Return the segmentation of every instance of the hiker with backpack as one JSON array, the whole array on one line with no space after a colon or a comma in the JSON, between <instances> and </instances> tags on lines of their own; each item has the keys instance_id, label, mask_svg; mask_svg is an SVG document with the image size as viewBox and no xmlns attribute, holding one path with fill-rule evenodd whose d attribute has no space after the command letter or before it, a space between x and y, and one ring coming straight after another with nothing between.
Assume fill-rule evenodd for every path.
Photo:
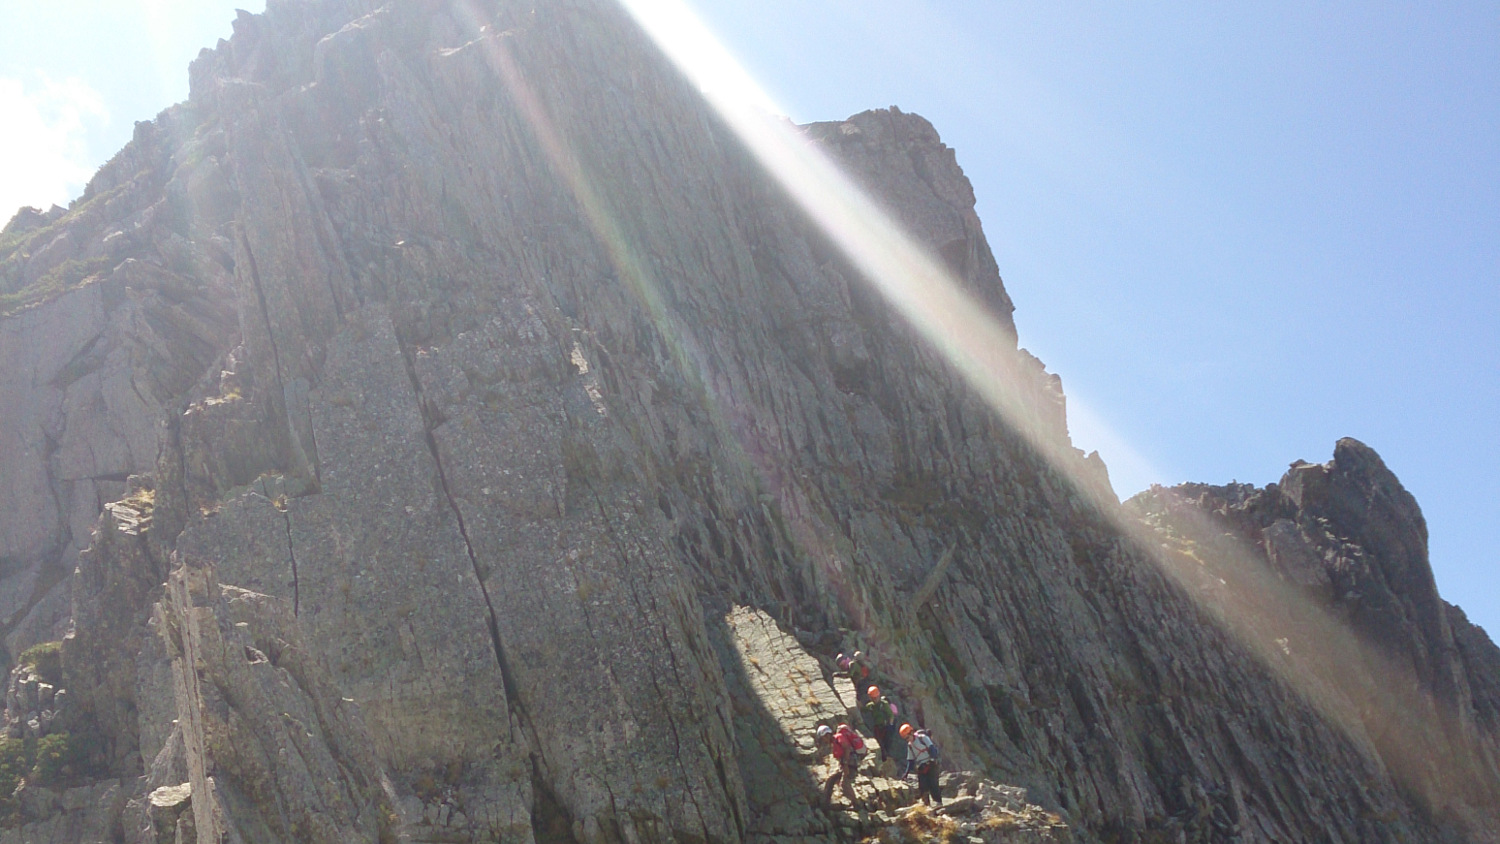
<instances>
[{"instance_id":1,"label":"hiker with backpack","mask_svg":"<svg viewBox=\"0 0 1500 844\"><path fill-rule=\"evenodd\" d=\"M836 730L825 724L817 727L816 740L820 747L828 746L838 763L838 770L825 781L822 794L824 805L831 806L832 790L839 785L851 808L859 808L853 785L859 765L867 753L866 745L858 733L846 724L839 724Z\"/></svg>"},{"instance_id":2,"label":"hiker with backpack","mask_svg":"<svg viewBox=\"0 0 1500 844\"><path fill-rule=\"evenodd\" d=\"M908 723L903 723L899 730L901 737L906 740L908 748L908 770L914 769L917 776L918 790L921 801L928 805L929 795L936 806L942 807L942 797L939 782L939 767L940 749L927 730L918 730Z\"/></svg>"},{"instance_id":3,"label":"hiker with backpack","mask_svg":"<svg viewBox=\"0 0 1500 844\"><path fill-rule=\"evenodd\" d=\"M862 705L863 718L866 726L880 747L882 761L895 756L893 749L897 724L897 706L882 694L878 686L871 685L866 690L867 701Z\"/></svg>"},{"instance_id":4,"label":"hiker with backpack","mask_svg":"<svg viewBox=\"0 0 1500 844\"><path fill-rule=\"evenodd\" d=\"M856 649L851 656L846 656L842 653L838 654L836 661L840 668L848 673L857 695L874 682L874 675L864 654Z\"/></svg>"}]
</instances>

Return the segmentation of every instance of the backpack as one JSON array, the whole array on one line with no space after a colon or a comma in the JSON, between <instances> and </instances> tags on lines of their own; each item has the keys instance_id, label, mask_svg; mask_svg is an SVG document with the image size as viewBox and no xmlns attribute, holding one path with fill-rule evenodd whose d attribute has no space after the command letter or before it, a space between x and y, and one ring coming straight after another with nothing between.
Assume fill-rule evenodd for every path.
<instances>
[{"instance_id":1,"label":"backpack","mask_svg":"<svg viewBox=\"0 0 1500 844\"><path fill-rule=\"evenodd\" d=\"M856 690L862 693L864 690L863 686L868 685L868 681L872 674L870 668L861 661L851 661L850 666L846 669L849 673L851 679L856 686Z\"/></svg>"},{"instance_id":2,"label":"backpack","mask_svg":"<svg viewBox=\"0 0 1500 844\"><path fill-rule=\"evenodd\" d=\"M935 763L941 760L941 754L940 747L936 741L932 738L928 730L923 729L916 731L916 736L926 739L928 743L928 751L931 760Z\"/></svg>"},{"instance_id":3,"label":"backpack","mask_svg":"<svg viewBox=\"0 0 1500 844\"><path fill-rule=\"evenodd\" d=\"M835 739L843 737L847 745L849 757L852 763L857 764L867 752L866 744L858 732L849 727L836 733Z\"/></svg>"}]
</instances>

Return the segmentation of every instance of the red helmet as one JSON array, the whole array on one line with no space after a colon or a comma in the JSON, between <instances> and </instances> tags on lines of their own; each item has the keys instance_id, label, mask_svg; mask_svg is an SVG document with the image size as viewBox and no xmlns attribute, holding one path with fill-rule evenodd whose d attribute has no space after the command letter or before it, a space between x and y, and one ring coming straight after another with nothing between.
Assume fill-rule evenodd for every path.
<instances>
[{"instance_id":1,"label":"red helmet","mask_svg":"<svg viewBox=\"0 0 1500 844\"><path fill-rule=\"evenodd\" d=\"M873 700L879 699L881 693L878 687L874 685L870 685L866 691L868 697Z\"/></svg>"},{"instance_id":2,"label":"red helmet","mask_svg":"<svg viewBox=\"0 0 1500 844\"><path fill-rule=\"evenodd\" d=\"M908 723L903 723L899 730L900 735L905 739L910 739L916 730Z\"/></svg>"}]
</instances>

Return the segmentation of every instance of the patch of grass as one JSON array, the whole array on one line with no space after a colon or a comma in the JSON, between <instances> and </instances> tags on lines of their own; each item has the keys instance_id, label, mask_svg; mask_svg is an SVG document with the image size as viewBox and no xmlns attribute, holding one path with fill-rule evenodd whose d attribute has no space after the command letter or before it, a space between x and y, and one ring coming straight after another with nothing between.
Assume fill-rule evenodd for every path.
<instances>
[{"instance_id":1,"label":"patch of grass","mask_svg":"<svg viewBox=\"0 0 1500 844\"><path fill-rule=\"evenodd\" d=\"M94 743L86 739L75 739L71 734L64 732L45 736L37 740L34 755L35 760L31 770L30 781L41 786L67 785L92 772L95 767L92 750Z\"/></svg>"},{"instance_id":2,"label":"patch of grass","mask_svg":"<svg viewBox=\"0 0 1500 844\"><path fill-rule=\"evenodd\" d=\"M960 838L960 827L957 821L947 816L935 814L930 808L924 805L916 805L909 810L897 820L896 825L912 839L921 842L936 842L940 844L953 844Z\"/></svg>"},{"instance_id":3,"label":"patch of grass","mask_svg":"<svg viewBox=\"0 0 1500 844\"><path fill-rule=\"evenodd\" d=\"M32 669L42 680L55 686L62 682L61 641L52 641L38 644L22 652L18 659L18 664L24 665Z\"/></svg>"},{"instance_id":4,"label":"patch of grass","mask_svg":"<svg viewBox=\"0 0 1500 844\"><path fill-rule=\"evenodd\" d=\"M108 258L70 259L53 268L35 282L16 291L0 294L0 314L13 312L34 304L50 299L88 283L110 268L111 262Z\"/></svg>"},{"instance_id":5,"label":"patch of grass","mask_svg":"<svg viewBox=\"0 0 1500 844\"><path fill-rule=\"evenodd\" d=\"M59 732L38 739L0 738L0 824L11 818L15 807L9 802L23 780L33 786L48 787L68 787L103 776L104 766L98 754L101 743L96 736Z\"/></svg>"},{"instance_id":6,"label":"patch of grass","mask_svg":"<svg viewBox=\"0 0 1500 844\"><path fill-rule=\"evenodd\" d=\"M0 262L21 251L33 240L49 230L52 226L45 226L39 228L0 234Z\"/></svg>"},{"instance_id":7,"label":"patch of grass","mask_svg":"<svg viewBox=\"0 0 1500 844\"><path fill-rule=\"evenodd\" d=\"M987 830L1004 831L1014 830L1020 828L1020 822L1015 816L1007 814L997 814L983 820L979 825L982 828Z\"/></svg>"},{"instance_id":8,"label":"patch of grass","mask_svg":"<svg viewBox=\"0 0 1500 844\"><path fill-rule=\"evenodd\" d=\"M10 798L22 780L29 772L32 766L26 742L22 739L5 737L0 739L0 801Z\"/></svg>"},{"instance_id":9,"label":"patch of grass","mask_svg":"<svg viewBox=\"0 0 1500 844\"><path fill-rule=\"evenodd\" d=\"M63 225L77 219L80 214L86 210L107 201L129 187L126 183L82 201L74 199L65 214L56 220L33 229L0 235L0 262L18 253L22 253L34 243L42 241L57 233Z\"/></svg>"},{"instance_id":10,"label":"patch of grass","mask_svg":"<svg viewBox=\"0 0 1500 844\"><path fill-rule=\"evenodd\" d=\"M78 285L109 268L111 259L101 257L88 259L68 259L47 272L30 287L44 293L55 291L61 292Z\"/></svg>"}]
</instances>

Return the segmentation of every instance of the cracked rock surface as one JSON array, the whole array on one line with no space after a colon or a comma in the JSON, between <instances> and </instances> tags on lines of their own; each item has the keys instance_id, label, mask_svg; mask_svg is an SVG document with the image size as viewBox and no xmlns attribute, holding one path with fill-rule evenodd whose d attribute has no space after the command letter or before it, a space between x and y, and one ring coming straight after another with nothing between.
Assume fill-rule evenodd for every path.
<instances>
[{"instance_id":1,"label":"cracked rock surface","mask_svg":"<svg viewBox=\"0 0 1500 844\"><path fill-rule=\"evenodd\" d=\"M1495 693L1500 651L1435 595L1415 504L1367 453L1341 442L1333 467L1295 469L1276 506L1241 518L1238 492L1205 513L1232 522L1235 544L1163 537L1115 502L1101 462L1070 447L1060 381L1015 342L1012 309L954 154L924 119L892 108L801 128L804 139L843 166L989 311L1007 342L994 352L1018 411L1003 420L883 300L615 4L605 0L276 0L191 65L191 98L145 123L67 211L21 213L0 237L0 626L12 665L32 645L63 639L54 729L90 738L89 765L38 776L1 808L33 841L98 827L123 840L531 842L585 844L944 838L949 825L897 817L911 787L882 776L861 780L883 817L853 819L810 803L822 766L810 739L819 721L847 719L858 698L832 657L862 648L904 715L933 730L984 816L962 834L984 840L1437 842L1496 839ZM1392 659L1377 673L1324 676L1302 653L1311 620ZM1317 610L1291 622L1255 570ZM1032 824L1004 840L1002 809ZM1237 566L1246 543L1267 562ZM6 723L26 735L29 711Z\"/></svg>"}]
</instances>

